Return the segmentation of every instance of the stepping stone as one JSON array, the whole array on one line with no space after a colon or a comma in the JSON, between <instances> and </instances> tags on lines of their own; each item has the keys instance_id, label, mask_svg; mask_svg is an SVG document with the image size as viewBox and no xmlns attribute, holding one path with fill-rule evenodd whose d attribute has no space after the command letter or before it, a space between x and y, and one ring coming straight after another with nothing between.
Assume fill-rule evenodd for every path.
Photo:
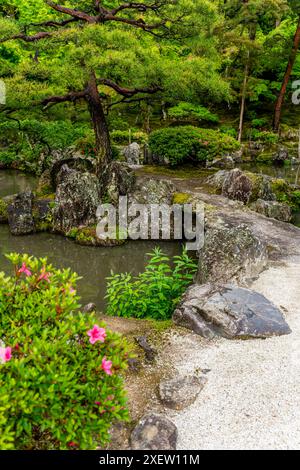
<instances>
[{"instance_id":1,"label":"stepping stone","mask_svg":"<svg viewBox=\"0 0 300 470\"><path fill-rule=\"evenodd\" d=\"M194 375L179 377L166 381L161 382L159 386L159 397L163 404L172 409L177 410L181 410L189 406L194 402L201 391L207 382L207 378L203 376L202 377L198 377Z\"/></svg>"},{"instance_id":2,"label":"stepping stone","mask_svg":"<svg viewBox=\"0 0 300 470\"><path fill-rule=\"evenodd\" d=\"M177 428L171 420L161 415L153 413L149 413L142 418L131 434L131 446L132 450L176 450L177 441L178 435Z\"/></svg>"}]
</instances>

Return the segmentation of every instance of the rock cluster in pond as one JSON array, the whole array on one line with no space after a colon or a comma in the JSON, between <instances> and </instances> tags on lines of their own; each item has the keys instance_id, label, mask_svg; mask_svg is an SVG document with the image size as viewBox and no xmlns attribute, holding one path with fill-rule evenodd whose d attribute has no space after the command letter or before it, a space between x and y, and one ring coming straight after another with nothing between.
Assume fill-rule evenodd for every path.
<instances>
[{"instance_id":1,"label":"rock cluster in pond","mask_svg":"<svg viewBox=\"0 0 300 470\"><path fill-rule=\"evenodd\" d=\"M122 153L125 158L128 165L140 165L140 163L141 149L139 144L135 142L132 143L124 148Z\"/></svg>"},{"instance_id":2,"label":"rock cluster in pond","mask_svg":"<svg viewBox=\"0 0 300 470\"><path fill-rule=\"evenodd\" d=\"M101 174L100 178L101 196L102 200L107 200L113 204L119 204L119 197L128 195L133 189L135 185L136 179L135 175L128 165L117 161L113 161L105 168Z\"/></svg>"},{"instance_id":3,"label":"rock cluster in pond","mask_svg":"<svg viewBox=\"0 0 300 470\"><path fill-rule=\"evenodd\" d=\"M181 410L189 406L194 403L199 394L202 390L207 382L207 378L204 376L199 377L196 375L189 375L187 376L179 376L175 378L168 380L164 380L160 382L159 389L159 397L162 403L169 408L176 410Z\"/></svg>"},{"instance_id":4,"label":"rock cluster in pond","mask_svg":"<svg viewBox=\"0 0 300 470\"><path fill-rule=\"evenodd\" d=\"M131 434L131 446L132 450L176 450L178 435L177 428L174 423L164 416L154 413L149 413L142 418Z\"/></svg>"},{"instance_id":5,"label":"rock cluster in pond","mask_svg":"<svg viewBox=\"0 0 300 470\"><path fill-rule=\"evenodd\" d=\"M189 288L180 304L174 313L173 318L175 324L183 326L192 330L199 335L211 339L216 336L222 336L231 339L264 338L289 334L291 331L283 316L282 312L272 303L262 295L252 290L231 285L218 285L207 284L205 285L195 285Z\"/></svg>"},{"instance_id":6,"label":"rock cluster in pond","mask_svg":"<svg viewBox=\"0 0 300 470\"><path fill-rule=\"evenodd\" d=\"M55 231L66 235L71 229L80 227L92 225L96 223L96 212L100 202L100 185L97 177L90 173L84 173L71 169L65 164L59 172L57 179L57 184L54 213L53 214L53 227Z\"/></svg>"}]
</instances>

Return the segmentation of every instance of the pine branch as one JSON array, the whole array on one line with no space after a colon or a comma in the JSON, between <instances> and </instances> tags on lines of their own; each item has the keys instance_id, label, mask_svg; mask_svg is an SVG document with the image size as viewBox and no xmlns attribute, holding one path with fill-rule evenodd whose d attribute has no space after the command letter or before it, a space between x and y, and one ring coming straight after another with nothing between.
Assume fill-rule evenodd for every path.
<instances>
[{"instance_id":1,"label":"pine branch","mask_svg":"<svg viewBox=\"0 0 300 470\"><path fill-rule=\"evenodd\" d=\"M87 92L85 89L84 91L76 92L70 92L65 95L61 96L53 96L45 99L40 103L45 108L43 109L48 109L49 107L60 103L69 102L74 102L87 96Z\"/></svg>"},{"instance_id":2,"label":"pine branch","mask_svg":"<svg viewBox=\"0 0 300 470\"><path fill-rule=\"evenodd\" d=\"M109 79L98 79L97 82L98 85L104 85L109 87L113 89L119 94L125 97L129 98L141 93L142 94L154 94L158 92L158 91L162 91L162 87L158 86L151 87L137 88L131 89L123 87L117 84L111 80Z\"/></svg>"}]
</instances>

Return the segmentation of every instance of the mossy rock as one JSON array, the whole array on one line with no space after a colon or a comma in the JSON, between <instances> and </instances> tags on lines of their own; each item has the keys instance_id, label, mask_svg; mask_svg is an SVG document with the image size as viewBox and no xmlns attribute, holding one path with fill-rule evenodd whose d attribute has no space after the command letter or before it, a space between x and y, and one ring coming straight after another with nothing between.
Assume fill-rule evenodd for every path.
<instances>
[{"instance_id":1,"label":"mossy rock","mask_svg":"<svg viewBox=\"0 0 300 470\"><path fill-rule=\"evenodd\" d=\"M44 196L39 198L36 198L33 203L32 214L34 220L35 226L37 232L43 232L52 231L53 227L53 199L52 195L47 196L49 197Z\"/></svg>"},{"instance_id":2,"label":"mossy rock","mask_svg":"<svg viewBox=\"0 0 300 470\"><path fill-rule=\"evenodd\" d=\"M8 203L2 199L0 199L0 223L7 223L8 221L8 213L7 209L8 207Z\"/></svg>"},{"instance_id":3,"label":"mossy rock","mask_svg":"<svg viewBox=\"0 0 300 470\"><path fill-rule=\"evenodd\" d=\"M173 204L176 204L181 205L189 203L191 200L191 194L187 193L175 193L173 197Z\"/></svg>"},{"instance_id":4,"label":"mossy rock","mask_svg":"<svg viewBox=\"0 0 300 470\"><path fill-rule=\"evenodd\" d=\"M47 197L48 195L53 193L54 189L51 177L50 170L46 170L41 176L39 180L38 186L36 192L37 196L40 197Z\"/></svg>"},{"instance_id":5,"label":"mossy rock","mask_svg":"<svg viewBox=\"0 0 300 470\"><path fill-rule=\"evenodd\" d=\"M105 239L101 239L97 237L96 226L92 226L90 227L74 228L70 230L67 234L68 237L72 239L77 243L83 246L105 247L109 247L120 246L125 244L126 240L120 240L118 237L118 229L117 232L117 239L111 239L109 238Z\"/></svg>"},{"instance_id":6,"label":"mossy rock","mask_svg":"<svg viewBox=\"0 0 300 470\"><path fill-rule=\"evenodd\" d=\"M267 152L263 152L257 156L256 161L260 163L273 164L274 157L274 153Z\"/></svg>"}]
</instances>

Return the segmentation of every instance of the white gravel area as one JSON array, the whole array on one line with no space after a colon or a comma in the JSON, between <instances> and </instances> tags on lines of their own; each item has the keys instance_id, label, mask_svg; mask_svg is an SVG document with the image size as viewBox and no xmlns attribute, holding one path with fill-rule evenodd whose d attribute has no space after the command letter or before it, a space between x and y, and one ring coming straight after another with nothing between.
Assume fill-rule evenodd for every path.
<instances>
[{"instance_id":1,"label":"white gravel area","mask_svg":"<svg viewBox=\"0 0 300 470\"><path fill-rule=\"evenodd\" d=\"M213 341L209 341L192 334L185 336L176 336L165 353L172 361L181 373L191 373L198 369L211 369L207 374L208 382L194 404L182 412L167 411L168 416L177 424L179 434L178 449L187 450L216 449L300 449L300 259L295 259L283 265L275 266L262 273L259 278L251 287L264 295L278 306L282 307L292 331L291 335L263 340L233 341L220 338Z\"/></svg>"}]
</instances>

